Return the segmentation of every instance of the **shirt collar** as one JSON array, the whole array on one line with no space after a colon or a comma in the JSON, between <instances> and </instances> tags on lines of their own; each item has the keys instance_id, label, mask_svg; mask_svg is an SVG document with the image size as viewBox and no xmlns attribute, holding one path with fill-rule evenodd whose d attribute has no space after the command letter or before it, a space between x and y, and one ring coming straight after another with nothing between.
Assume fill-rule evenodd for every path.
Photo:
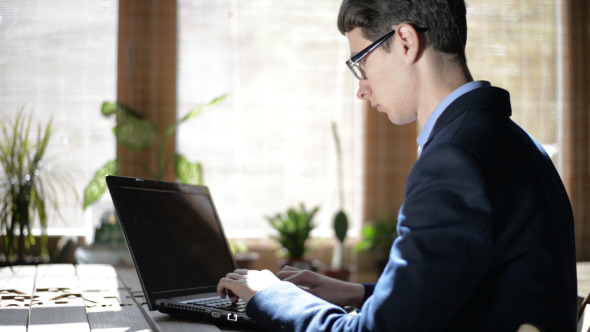
<instances>
[{"instance_id":1,"label":"shirt collar","mask_svg":"<svg viewBox=\"0 0 590 332\"><path fill-rule=\"evenodd\" d=\"M444 99L434 110L428 119L417 139L419 147L418 152L420 154L424 145L427 141L433 129L436 122L441 115L444 111L450 104L461 96L469 92L478 88L489 86L492 85L487 81L473 81L465 84L455 90Z\"/></svg>"}]
</instances>

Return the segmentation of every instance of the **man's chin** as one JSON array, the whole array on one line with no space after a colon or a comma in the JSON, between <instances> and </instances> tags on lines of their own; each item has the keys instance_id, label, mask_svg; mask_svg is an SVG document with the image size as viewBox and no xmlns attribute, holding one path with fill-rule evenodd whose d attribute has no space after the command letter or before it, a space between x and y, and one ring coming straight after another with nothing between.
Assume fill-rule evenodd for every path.
<instances>
[{"instance_id":1,"label":"man's chin","mask_svg":"<svg viewBox=\"0 0 590 332\"><path fill-rule=\"evenodd\" d=\"M405 117L399 117L393 116L387 112L388 118L393 124L400 125L405 125L414 122L416 119L416 117L407 118Z\"/></svg>"}]
</instances>

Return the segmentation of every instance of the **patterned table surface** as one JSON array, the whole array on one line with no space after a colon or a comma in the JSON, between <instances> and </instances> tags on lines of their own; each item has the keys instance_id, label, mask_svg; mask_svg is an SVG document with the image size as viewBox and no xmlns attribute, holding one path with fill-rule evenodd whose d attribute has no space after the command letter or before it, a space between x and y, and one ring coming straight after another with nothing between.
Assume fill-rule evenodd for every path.
<instances>
[{"instance_id":1,"label":"patterned table surface","mask_svg":"<svg viewBox=\"0 0 590 332\"><path fill-rule=\"evenodd\" d=\"M0 268L0 331L44 331L102 331L106 332L157 331L239 331L235 329L221 329L215 325L174 318L156 311L149 311L136 273L134 268L115 268L110 265L89 264L85 265L59 264L48 264L35 266L17 266Z\"/></svg>"}]
</instances>

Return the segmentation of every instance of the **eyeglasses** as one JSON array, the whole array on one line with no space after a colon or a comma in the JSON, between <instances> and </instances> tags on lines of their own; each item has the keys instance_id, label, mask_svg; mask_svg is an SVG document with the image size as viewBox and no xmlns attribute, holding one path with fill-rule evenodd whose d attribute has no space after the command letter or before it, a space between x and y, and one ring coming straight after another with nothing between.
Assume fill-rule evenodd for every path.
<instances>
[{"instance_id":1,"label":"eyeglasses","mask_svg":"<svg viewBox=\"0 0 590 332\"><path fill-rule=\"evenodd\" d=\"M382 44L389 38L395 34L395 30L392 31L383 36L367 47L349 59L346 63L356 78L360 80L367 80L364 70L360 65L360 61L366 56L373 51ZM428 30L428 28L424 28L416 27L416 31L420 32L424 32Z\"/></svg>"}]
</instances>

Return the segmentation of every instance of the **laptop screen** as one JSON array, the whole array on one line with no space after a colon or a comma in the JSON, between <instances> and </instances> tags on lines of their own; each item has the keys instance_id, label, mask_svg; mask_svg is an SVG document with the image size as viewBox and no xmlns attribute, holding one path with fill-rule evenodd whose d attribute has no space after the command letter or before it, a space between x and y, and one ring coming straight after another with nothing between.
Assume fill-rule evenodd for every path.
<instances>
[{"instance_id":1,"label":"laptop screen","mask_svg":"<svg viewBox=\"0 0 590 332\"><path fill-rule=\"evenodd\" d=\"M208 190L202 186L193 186L177 183L108 176L107 182L138 273L149 302L153 303L160 298L214 290L219 280L234 268L234 262Z\"/></svg>"}]
</instances>

